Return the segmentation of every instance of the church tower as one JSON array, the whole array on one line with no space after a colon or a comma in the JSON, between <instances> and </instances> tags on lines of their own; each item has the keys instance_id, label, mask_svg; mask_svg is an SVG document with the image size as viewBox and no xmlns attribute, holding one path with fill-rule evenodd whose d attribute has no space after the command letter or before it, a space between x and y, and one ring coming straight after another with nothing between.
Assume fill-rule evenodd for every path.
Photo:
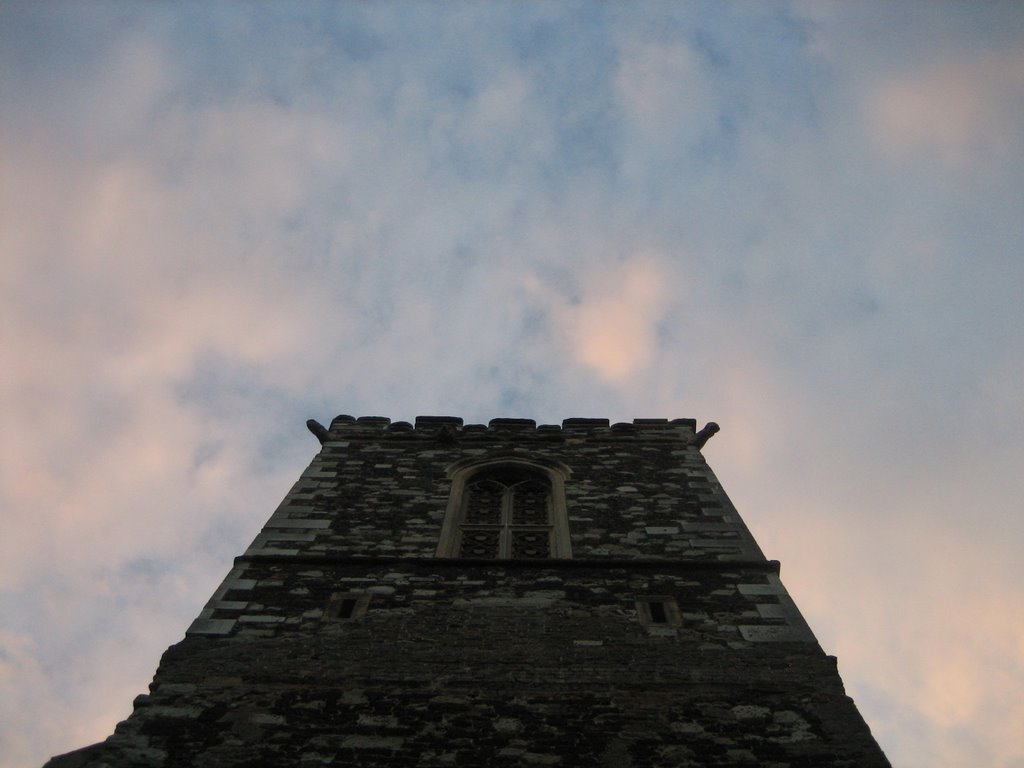
<instances>
[{"instance_id":1,"label":"church tower","mask_svg":"<svg viewBox=\"0 0 1024 768\"><path fill-rule=\"evenodd\" d=\"M50 768L153 766L321 766L595 766L605 768L708 766L868 767L889 765L840 681L835 659L825 655L779 579L779 563L766 559L700 453L715 425L696 432L694 420L636 419L631 424L575 418L550 426L523 419L496 419L484 426L449 417L419 417L414 424L373 417L338 416L328 428L308 423L323 447L179 642L165 652L148 694L137 697L134 712L105 742L51 759Z\"/></svg>"}]
</instances>

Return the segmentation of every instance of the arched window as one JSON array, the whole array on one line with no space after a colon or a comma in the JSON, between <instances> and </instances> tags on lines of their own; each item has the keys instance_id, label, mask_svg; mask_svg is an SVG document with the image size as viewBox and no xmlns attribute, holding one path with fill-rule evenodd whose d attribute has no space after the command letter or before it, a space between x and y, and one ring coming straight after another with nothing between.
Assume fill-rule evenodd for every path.
<instances>
[{"instance_id":1,"label":"arched window","mask_svg":"<svg viewBox=\"0 0 1024 768\"><path fill-rule=\"evenodd\" d=\"M452 492L436 556L489 559L571 558L563 482L566 471L517 460L504 460L473 464L452 470Z\"/></svg>"}]
</instances>

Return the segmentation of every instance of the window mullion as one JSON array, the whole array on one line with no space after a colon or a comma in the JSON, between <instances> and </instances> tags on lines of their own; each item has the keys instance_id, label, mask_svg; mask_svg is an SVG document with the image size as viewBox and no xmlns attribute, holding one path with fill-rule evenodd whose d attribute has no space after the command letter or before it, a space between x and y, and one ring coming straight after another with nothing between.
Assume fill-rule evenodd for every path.
<instances>
[{"instance_id":1,"label":"window mullion","mask_svg":"<svg viewBox=\"0 0 1024 768\"><path fill-rule=\"evenodd\" d=\"M506 559L510 559L512 555L512 515L513 511L512 490L510 487L506 487L502 497L501 532L499 538L499 558Z\"/></svg>"}]
</instances>

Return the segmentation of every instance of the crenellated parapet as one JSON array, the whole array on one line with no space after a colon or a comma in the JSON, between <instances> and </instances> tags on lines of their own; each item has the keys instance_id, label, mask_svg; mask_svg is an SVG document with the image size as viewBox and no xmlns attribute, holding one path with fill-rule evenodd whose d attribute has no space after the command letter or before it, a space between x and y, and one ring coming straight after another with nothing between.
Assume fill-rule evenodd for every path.
<instances>
[{"instance_id":1,"label":"crenellated parapet","mask_svg":"<svg viewBox=\"0 0 1024 768\"><path fill-rule=\"evenodd\" d=\"M630 422L614 422L600 418L568 418L557 424L538 423L534 420L521 418L495 418L486 423L465 423L461 417L447 416L417 416L413 422L392 420L387 417L338 415L332 421L329 428L314 419L307 420L306 426L322 445L335 441L382 438L435 440L452 445L461 440L481 441L505 439L513 433L521 444L528 444L530 440L551 441L590 439L612 439L632 441L672 441L684 443L699 451L720 428L716 423L710 422L697 432L695 419L635 419Z\"/></svg>"},{"instance_id":2,"label":"crenellated parapet","mask_svg":"<svg viewBox=\"0 0 1024 768\"><path fill-rule=\"evenodd\" d=\"M514 432L521 437L532 433L545 438L556 434L657 438L692 440L697 436L695 420L686 418L668 419L635 419L630 422L611 423L609 419L595 418L568 418L557 424L538 424L534 419L516 418L495 418L486 423L465 423L461 417L447 416L417 416L413 422L392 420L387 417L338 415L332 420L329 428L312 419L307 422L307 427L323 443L331 439L344 439L363 434L376 435L380 433L402 435L414 434L426 438L434 437L440 431L445 430L458 435L473 436L487 434Z\"/></svg>"}]
</instances>

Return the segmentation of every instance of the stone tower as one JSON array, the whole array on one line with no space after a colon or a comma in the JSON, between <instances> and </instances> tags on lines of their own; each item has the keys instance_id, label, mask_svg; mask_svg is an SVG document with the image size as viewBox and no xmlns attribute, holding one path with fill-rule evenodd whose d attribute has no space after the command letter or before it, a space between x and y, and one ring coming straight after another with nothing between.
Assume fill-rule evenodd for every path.
<instances>
[{"instance_id":1,"label":"stone tower","mask_svg":"<svg viewBox=\"0 0 1024 768\"><path fill-rule=\"evenodd\" d=\"M50 760L52 768L91 766L599 766L613 768L667 766L887 766L886 760L842 685L834 658L825 655L778 578L779 564L766 559L702 457L700 448L716 427L696 432L693 420L640 419L611 425L602 419L569 419L556 426L515 418L465 425L456 417L419 417L414 424L373 417L338 416L328 428L309 422L323 447L179 642L165 652L148 694L137 697L133 714L104 742Z\"/></svg>"}]
</instances>

